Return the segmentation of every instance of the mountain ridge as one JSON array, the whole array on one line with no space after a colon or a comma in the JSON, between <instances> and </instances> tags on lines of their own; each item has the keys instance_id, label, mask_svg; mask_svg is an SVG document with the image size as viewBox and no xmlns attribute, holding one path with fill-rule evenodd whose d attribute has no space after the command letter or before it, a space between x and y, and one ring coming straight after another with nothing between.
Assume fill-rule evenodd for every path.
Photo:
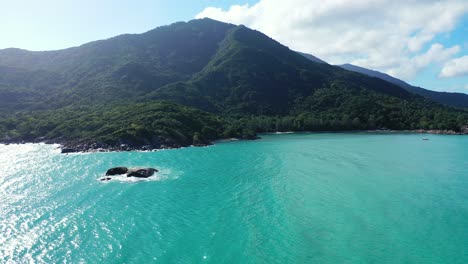
<instances>
[{"instance_id":1,"label":"mountain ridge","mask_svg":"<svg viewBox=\"0 0 468 264\"><path fill-rule=\"evenodd\" d=\"M258 31L209 19L202 19L176 23L154 29L142 34L123 35L57 52L41 53L39 57L22 50L17 58L10 52L0 51L0 142L40 141L56 142L86 149L104 145L109 149L118 149L122 145L138 148L154 148L205 144L220 138L255 138L256 133L284 130L289 131L356 130L386 128L395 129L448 129L459 131L468 123L467 112L442 106L387 81L343 69L337 66L312 61ZM23 66L18 75L14 73L15 66ZM36 77L32 73L39 70Z\"/></svg>"},{"instance_id":2,"label":"mountain ridge","mask_svg":"<svg viewBox=\"0 0 468 264\"><path fill-rule=\"evenodd\" d=\"M381 79L392 83L410 92L427 98L433 101L446 105L456 107L468 108L468 94L464 93L457 92L435 91L415 86L409 84L404 81L384 73L374 70L369 69L348 63L344 64L337 66L347 70L352 71ZM328 63L315 56L307 53L297 52L301 55L315 62L322 63Z\"/></svg>"}]
</instances>

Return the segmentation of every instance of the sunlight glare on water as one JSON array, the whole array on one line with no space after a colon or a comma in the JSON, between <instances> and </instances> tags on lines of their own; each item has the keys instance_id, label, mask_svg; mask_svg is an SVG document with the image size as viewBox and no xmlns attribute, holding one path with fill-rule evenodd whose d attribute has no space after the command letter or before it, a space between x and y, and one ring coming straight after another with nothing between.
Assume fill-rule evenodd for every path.
<instances>
[{"instance_id":1,"label":"sunlight glare on water","mask_svg":"<svg viewBox=\"0 0 468 264\"><path fill-rule=\"evenodd\" d=\"M468 137L456 136L405 134L325 133L318 134L265 135L260 141L224 142L208 148L191 148L150 152L96 153L62 155L56 145L33 144L0 146L0 263L145 263L149 262L172 263L455 263L468 264ZM107 182L100 182L107 169L116 166L139 167L155 167L161 171L146 180L118 176Z\"/></svg>"}]
</instances>

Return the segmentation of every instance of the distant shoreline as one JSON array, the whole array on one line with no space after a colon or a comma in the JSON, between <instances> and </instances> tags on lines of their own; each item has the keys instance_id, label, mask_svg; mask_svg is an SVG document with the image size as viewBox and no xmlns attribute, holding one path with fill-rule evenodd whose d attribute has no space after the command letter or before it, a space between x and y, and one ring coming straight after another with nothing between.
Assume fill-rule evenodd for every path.
<instances>
[{"instance_id":1,"label":"distant shoreline","mask_svg":"<svg viewBox=\"0 0 468 264\"><path fill-rule=\"evenodd\" d=\"M410 130L402 130L380 129L382 130L376 129L378 130L360 130L326 131L293 131L279 132L281 131L274 132L270 132L260 133L257 135L277 135L290 134L313 133L383 133L381 134L390 133L397 133L420 134L429 134L452 135L468 135L468 131L460 132L456 132L452 130L426 130L422 129Z\"/></svg>"},{"instance_id":2,"label":"distant shoreline","mask_svg":"<svg viewBox=\"0 0 468 264\"><path fill-rule=\"evenodd\" d=\"M205 147L213 145L217 143L236 141L251 140L261 139L261 135L273 135L296 134L325 133L350 133L389 134L407 133L410 134L427 134L450 135L468 135L468 131L458 132L451 130L426 130L422 129L412 130L392 130L383 129L379 130L361 130L339 131L282 131L259 133L257 137L251 138L225 138L212 141L205 144L189 145L181 145L177 144L171 145L163 145L159 148L155 148L151 146L132 146L124 144L117 146L111 146L105 143L93 142L58 142L53 140L41 141L32 141L22 140L6 142L0 140L0 144L8 145L13 144L31 144L29 143L43 144L58 145L62 154L73 153L111 152L145 151L155 151L169 149L176 149L188 147Z\"/></svg>"}]
</instances>

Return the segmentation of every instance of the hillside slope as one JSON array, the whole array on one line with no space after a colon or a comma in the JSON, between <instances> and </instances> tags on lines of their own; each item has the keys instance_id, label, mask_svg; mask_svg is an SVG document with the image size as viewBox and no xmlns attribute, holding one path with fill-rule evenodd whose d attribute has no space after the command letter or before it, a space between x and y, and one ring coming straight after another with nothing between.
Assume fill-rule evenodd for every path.
<instances>
[{"instance_id":1,"label":"hillside slope","mask_svg":"<svg viewBox=\"0 0 468 264\"><path fill-rule=\"evenodd\" d=\"M192 75L200 71L210 60L218 48L218 43L223 40L228 30L234 26L229 24L214 22L208 19L192 21L188 23L181 22L155 29L143 34L123 35L105 40L92 42L81 46L57 51L36 52L14 49L0 50L0 76L9 75L5 68L26 72L17 79L12 78L7 84L22 82L22 94L13 99L23 101L17 109L32 109L41 108L44 103L50 108L58 108L72 104L83 104L122 103L129 99L142 95L169 83L190 79ZM50 91L36 98L38 88L34 78L27 82L23 77L41 70L46 75L54 75L60 78L45 78L43 85L49 87ZM0 105L8 104L7 97L0 96Z\"/></svg>"},{"instance_id":2,"label":"hillside slope","mask_svg":"<svg viewBox=\"0 0 468 264\"><path fill-rule=\"evenodd\" d=\"M225 137L255 138L255 133L280 130L308 131L313 130L347 130L385 128L398 129L449 129L458 131L468 123L467 112L443 106L410 92L390 82L323 63L313 62L263 34L243 26L236 26L208 19L177 23L137 35L124 35L60 51L34 52L12 49L0 50L0 138L2 142L41 141L80 144L104 143L108 148L117 149L123 144L138 147L184 146L192 143L198 144Z\"/></svg>"}]
</instances>

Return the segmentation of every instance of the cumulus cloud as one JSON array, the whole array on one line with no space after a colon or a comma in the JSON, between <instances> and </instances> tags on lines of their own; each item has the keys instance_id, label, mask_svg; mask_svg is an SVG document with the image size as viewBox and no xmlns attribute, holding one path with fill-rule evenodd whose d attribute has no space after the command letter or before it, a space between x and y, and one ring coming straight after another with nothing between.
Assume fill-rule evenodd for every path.
<instances>
[{"instance_id":1,"label":"cumulus cloud","mask_svg":"<svg viewBox=\"0 0 468 264\"><path fill-rule=\"evenodd\" d=\"M455 55L460 51L460 46L455 46L450 48L446 48L442 45L438 43L430 45L432 46L426 52L412 57L403 57L399 58L401 64L386 71L393 76L398 76L404 79L409 79L423 69L429 65L433 63L441 64L445 62Z\"/></svg>"},{"instance_id":2,"label":"cumulus cloud","mask_svg":"<svg viewBox=\"0 0 468 264\"><path fill-rule=\"evenodd\" d=\"M453 59L447 62L442 69L439 76L443 78L455 77L464 76L468 76L468 56L464 56L462 57Z\"/></svg>"},{"instance_id":3,"label":"cumulus cloud","mask_svg":"<svg viewBox=\"0 0 468 264\"><path fill-rule=\"evenodd\" d=\"M313 54L333 64L352 63L357 65L390 73L404 79L409 79L422 69L432 63L444 63L460 50L460 46L446 47L440 44L431 44L435 37L439 34L452 31L461 17L468 12L468 1L464 0L409 0L405 1L383 0L293 0L288 1L280 0L260 0L256 5L234 5L226 10L214 7L208 7L198 14L197 18L209 17L218 20L236 24L242 24L261 31L293 49Z\"/></svg>"}]
</instances>

